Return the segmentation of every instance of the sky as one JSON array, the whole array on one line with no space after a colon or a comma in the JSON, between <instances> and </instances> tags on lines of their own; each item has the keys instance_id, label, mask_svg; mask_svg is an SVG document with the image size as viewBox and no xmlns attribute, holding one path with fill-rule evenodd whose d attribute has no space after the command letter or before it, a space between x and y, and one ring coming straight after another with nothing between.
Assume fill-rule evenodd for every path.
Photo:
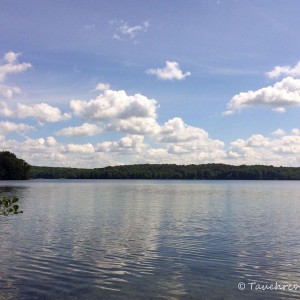
<instances>
[{"instance_id":1,"label":"sky","mask_svg":"<svg viewBox=\"0 0 300 300\"><path fill-rule=\"evenodd\" d=\"M299 16L300 2L292 0L162 0L141 1L137 0L59 0L44 1L32 0L0 0L0 151L10 151L33 165L93 168L126 164L157 163L198 164L206 163L247 164L259 164L279 166L300 166L300 20Z\"/></svg>"}]
</instances>

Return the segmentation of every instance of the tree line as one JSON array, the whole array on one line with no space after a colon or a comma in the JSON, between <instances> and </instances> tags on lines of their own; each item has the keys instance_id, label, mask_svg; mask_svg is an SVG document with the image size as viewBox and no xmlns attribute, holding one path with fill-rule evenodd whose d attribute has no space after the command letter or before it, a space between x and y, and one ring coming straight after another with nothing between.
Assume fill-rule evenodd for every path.
<instances>
[{"instance_id":1,"label":"tree line","mask_svg":"<svg viewBox=\"0 0 300 300\"><path fill-rule=\"evenodd\" d=\"M242 165L238 166L223 164L201 164L197 165L193 164L189 165L163 164L146 164L126 165L91 169L56 167L51 167L31 166L23 160L16 157L16 155L8 151L2 151L0 154L0 180L25 179L35 179L39 178L50 179L58 179L62 178L71 179L167 179L212 180L222 179L223 180L300 180L300 167L278 167L262 165Z\"/></svg>"},{"instance_id":2,"label":"tree line","mask_svg":"<svg viewBox=\"0 0 300 300\"><path fill-rule=\"evenodd\" d=\"M127 165L89 169L53 167L40 167L32 166L29 174L31 178L40 178L57 179L61 178L72 179L178 179L201 180L215 180L219 179L226 180L300 180L300 168L288 167L278 167L262 165L242 165L238 166L223 164L180 165L172 164L138 164L136 165Z\"/></svg>"}]
</instances>

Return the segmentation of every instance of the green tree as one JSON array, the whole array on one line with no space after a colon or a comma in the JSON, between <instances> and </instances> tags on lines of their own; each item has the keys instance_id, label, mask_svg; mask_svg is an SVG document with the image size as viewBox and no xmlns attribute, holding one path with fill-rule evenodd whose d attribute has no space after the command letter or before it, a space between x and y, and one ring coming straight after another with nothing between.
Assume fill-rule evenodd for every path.
<instances>
[{"instance_id":1,"label":"green tree","mask_svg":"<svg viewBox=\"0 0 300 300\"><path fill-rule=\"evenodd\" d=\"M16 155L8 151L3 151L1 152L0 153L0 180L19 180L28 179L29 169L30 171L30 165L26 162L23 160L16 157Z\"/></svg>"}]
</instances>

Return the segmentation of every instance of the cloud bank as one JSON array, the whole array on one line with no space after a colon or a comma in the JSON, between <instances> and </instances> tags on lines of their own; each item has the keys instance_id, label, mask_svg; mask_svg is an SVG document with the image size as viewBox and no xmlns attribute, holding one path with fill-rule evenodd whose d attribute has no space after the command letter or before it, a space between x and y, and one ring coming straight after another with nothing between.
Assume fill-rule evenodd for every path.
<instances>
[{"instance_id":1,"label":"cloud bank","mask_svg":"<svg viewBox=\"0 0 300 300\"><path fill-rule=\"evenodd\" d=\"M173 117L165 121L159 121L158 114L159 101L140 94L130 94L124 90L113 90L108 83L98 83L94 90L99 95L89 100L82 99L70 100L69 105L69 111L64 112L58 107L45 103L15 103L12 99L8 102L0 100L0 116L14 120L0 120L0 140L1 150L12 151L33 165L88 167L92 168L118 164L157 163L198 164L215 162L237 164L267 164L291 166L300 165L300 131L297 127L289 131L279 128L267 135L256 134L244 139L237 139L226 145L223 141L212 137L205 129L187 124L181 117ZM225 114L230 114L249 107L266 106L278 112L283 112L289 107L300 105L300 79L289 76L274 84L257 90L240 93L234 96L228 104ZM18 62L19 53L7 52L1 62L0 77L1 85L8 75L22 72L30 68L31 64ZM181 80L191 75L190 72L183 73L176 62L167 62L163 69L148 70L149 74L153 74L164 80ZM42 136L33 138L29 136L33 130L36 137L40 127L48 131L48 136ZM277 72L283 75L287 74L287 70L291 73L296 67ZM18 123L18 119L29 119L30 124ZM11 91L11 97L18 92L18 87L9 87L17 89ZM62 128L61 121L70 122ZM3 95L5 91L0 89L0 91Z\"/></svg>"}]
</instances>

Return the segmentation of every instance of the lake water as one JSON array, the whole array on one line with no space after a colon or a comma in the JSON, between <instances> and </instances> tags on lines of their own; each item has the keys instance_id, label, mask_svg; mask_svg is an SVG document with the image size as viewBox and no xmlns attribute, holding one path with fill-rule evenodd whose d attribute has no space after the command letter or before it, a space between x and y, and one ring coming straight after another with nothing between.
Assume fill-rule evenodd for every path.
<instances>
[{"instance_id":1,"label":"lake water","mask_svg":"<svg viewBox=\"0 0 300 300\"><path fill-rule=\"evenodd\" d=\"M300 299L300 186L300 182L274 181L169 181L93 180L34 180L30 181L0 181L0 195L16 195L20 197L20 206L25 214L0 218L0 299L217 299ZM282 288L284 284L299 285ZM268 287L269 291L257 288Z\"/></svg>"}]
</instances>

